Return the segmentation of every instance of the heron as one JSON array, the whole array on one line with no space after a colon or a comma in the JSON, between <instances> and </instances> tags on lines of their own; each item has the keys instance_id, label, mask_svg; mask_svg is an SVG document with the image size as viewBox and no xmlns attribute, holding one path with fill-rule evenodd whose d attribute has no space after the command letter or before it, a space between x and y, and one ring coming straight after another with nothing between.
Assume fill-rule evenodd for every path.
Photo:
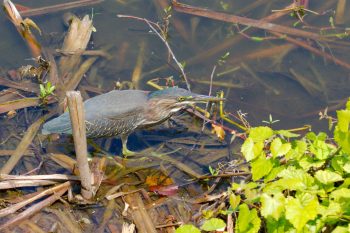
<instances>
[{"instance_id":1,"label":"heron","mask_svg":"<svg viewBox=\"0 0 350 233\"><path fill-rule=\"evenodd\" d=\"M196 103L203 103L211 101L215 102L222 101L223 98L214 97L206 95L197 94L182 88L173 87L163 89L151 92L139 90L114 90L104 94L99 95L89 99L84 102L86 135L89 138L94 138L120 136L122 143L122 152L124 156L130 155L134 153L127 148L127 142L128 136L136 130L143 129L160 124L167 120L176 113ZM72 134L72 128L69 113L66 112L61 115L47 122L43 125L42 134L48 134L56 133L61 134Z\"/></svg>"}]
</instances>

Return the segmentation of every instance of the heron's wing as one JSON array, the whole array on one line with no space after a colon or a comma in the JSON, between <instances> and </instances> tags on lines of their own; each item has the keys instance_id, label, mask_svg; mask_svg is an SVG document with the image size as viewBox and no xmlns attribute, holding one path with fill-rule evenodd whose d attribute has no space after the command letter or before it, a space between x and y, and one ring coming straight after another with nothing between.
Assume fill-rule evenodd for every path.
<instances>
[{"instance_id":1,"label":"heron's wing","mask_svg":"<svg viewBox=\"0 0 350 233\"><path fill-rule=\"evenodd\" d=\"M84 104L85 110L85 115L87 120L93 120L103 118L113 118L111 119L123 118L128 115L143 109L147 101L147 92L134 90L126 90L122 91L112 91L95 97L87 100Z\"/></svg>"},{"instance_id":2,"label":"heron's wing","mask_svg":"<svg viewBox=\"0 0 350 233\"><path fill-rule=\"evenodd\" d=\"M146 103L147 105L147 93L143 91L126 91L114 91L95 97L92 101L87 100L85 103L86 123L87 132L90 137L100 137L118 135L131 133L139 124L143 123L144 119L143 111ZM96 111L97 106L101 106L102 111Z\"/></svg>"},{"instance_id":3,"label":"heron's wing","mask_svg":"<svg viewBox=\"0 0 350 233\"><path fill-rule=\"evenodd\" d=\"M147 101L147 92L132 90L126 90L122 91L112 91L89 99L84 102L85 117L87 128L87 133L94 131L101 132L108 127L114 127L114 129L126 129L129 127L132 131L135 123L141 116L140 111L141 113ZM65 113L56 118L55 118L44 124L42 134L59 133L71 134L72 132L70 119L68 111Z\"/></svg>"}]
</instances>

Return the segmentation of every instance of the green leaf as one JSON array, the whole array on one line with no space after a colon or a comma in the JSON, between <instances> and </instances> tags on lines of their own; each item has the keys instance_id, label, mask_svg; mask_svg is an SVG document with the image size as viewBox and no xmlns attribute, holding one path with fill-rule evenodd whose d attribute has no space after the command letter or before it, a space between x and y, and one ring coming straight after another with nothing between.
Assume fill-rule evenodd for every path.
<instances>
[{"instance_id":1,"label":"green leaf","mask_svg":"<svg viewBox=\"0 0 350 233\"><path fill-rule=\"evenodd\" d=\"M266 175L272 170L273 166L271 159L267 159L265 155L263 153L262 155L258 157L258 158L251 162L251 169L253 181L259 180L260 179Z\"/></svg>"},{"instance_id":2,"label":"green leaf","mask_svg":"<svg viewBox=\"0 0 350 233\"><path fill-rule=\"evenodd\" d=\"M284 233L288 232L290 233L294 231L288 231L289 229L293 229L295 232L295 230L291 225L285 218L281 218L277 221L274 219L273 218L269 217L266 222L267 228L267 232L270 233Z\"/></svg>"},{"instance_id":3,"label":"green leaf","mask_svg":"<svg viewBox=\"0 0 350 233\"><path fill-rule=\"evenodd\" d=\"M40 96L45 96L46 95L46 91L44 85L42 84L39 85L40 89Z\"/></svg>"},{"instance_id":4,"label":"green leaf","mask_svg":"<svg viewBox=\"0 0 350 233\"><path fill-rule=\"evenodd\" d=\"M321 167L325 164L326 160L316 160L312 157L308 156L307 156L300 158L298 161L299 165L306 171L307 171L311 168L316 168L316 169Z\"/></svg>"},{"instance_id":5,"label":"green leaf","mask_svg":"<svg viewBox=\"0 0 350 233\"><path fill-rule=\"evenodd\" d=\"M239 213L238 218L236 222L236 226L235 233L258 233L261 225L261 221L257 214L257 210L255 209L249 210L248 205L244 203L239 206Z\"/></svg>"},{"instance_id":6,"label":"green leaf","mask_svg":"<svg viewBox=\"0 0 350 233\"><path fill-rule=\"evenodd\" d=\"M315 140L310 146L310 152L314 154L318 160L324 160L328 158L330 154L337 150L336 149L334 145L328 144L325 142L321 140Z\"/></svg>"},{"instance_id":7,"label":"green leaf","mask_svg":"<svg viewBox=\"0 0 350 233\"><path fill-rule=\"evenodd\" d=\"M300 140L296 140L291 143L292 145L292 149L286 154L286 158L287 160L294 159L298 160L303 157L305 152L306 152L307 148L307 143L304 141Z\"/></svg>"},{"instance_id":8,"label":"green leaf","mask_svg":"<svg viewBox=\"0 0 350 233\"><path fill-rule=\"evenodd\" d=\"M350 227L338 226L331 232L334 233L349 233L350 229Z\"/></svg>"},{"instance_id":9,"label":"green leaf","mask_svg":"<svg viewBox=\"0 0 350 233\"><path fill-rule=\"evenodd\" d=\"M341 173L345 172L346 173L350 173L350 159L348 155L344 155L346 156L338 156L334 157L331 161L332 168L338 172Z\"/></svg>"},{"instance_id":10,"label":"green leaf","mask_svg":"<svg viewBox=\"0 0 350 233\"><path fill-rule=\"evenodd\" d=\"M313 220L315 219L318 213L317 209L319 204L316 196L312 195L308 193L303 193L294 198L290 196L286 198L286 218L292 223L295 228L299 231L305 226L308 221Z\"/></svg>"},{"instance_id":11,"label":"green leaf","mask_svg":"<svg viewBox=\"0 0 350 233\"><path fill-rule=\"evenodd\" d=\"M337 126L334 132L334 138L338 145L342 147L343 151L349 154L350 154L350 132L340 132L342 131L338 130L338 127Z\"/></svg>"},{"instance_id":12,"label":"green leaf","mask_svg":"<svg viewBox=\"0 0 350 233\"><path fill-rule=\"evenodd\" d=\"M343 132L347 132L349 131L350 115L350 110L339 110L338 112L337 110L337 115L338 121L337 126L339 131Z\"/></svg>"},{"instance_id":13,"label":"green leaf","mask_svg":"<svg viewBox=\"0 0 350 233\"><path fill-rule=\"evenodd\" d=\"M349 110L350 110L350 98L349 98L346 104L346 109Z\"/></svg>"},{"instance_id":14,"label":"green leaf","mask_svg":"<svg viewBox=\"0 0 350 233\"><path fill-rule=\"evenodd\" d=\"M332 201L331 200L327 208L324 208L320 213L324 218L325 221L330 221L331 219L336 220L340 218L341 216L342 211L341 206L338 202Z\"/></svg>"},{"instance_id":15,"label":"green leaf","mask_svg":"<svg viewBox=\"0 0 350 233\"><path fill-rule=\"evenodd\" d=\"M262 142L254 143L252 139L248 137L243 144L241 148L241 151L245 158L248 162L252 160L260 155L264 146Z\"/></svg>"},{"instance_id":16,"label":"green leaf","mask_svg":"<svg viewBox=\"0 0 350 233\"><path fill-rule=\"evenodd\" d=\"M241 199L240 195L236 195L232 193L230 196L229 201L231 207L234 211L237 208L240 203Z\"/></svg>"},{"instance_id":17,"label":"green leaf","mask_svg":"<svg viewBox=\"0 0 350 233\"><path fill-rule=\"evenodd\" d=\"M184 224L186 225L183 225L176 229L175 233L200 233L200 230L196 227L192 225L188 224Z\"/></svg>"},{"instance_id":18,"label":"green leaf","mask_svg":"<svg viewBox=\"0 0 350 233\"><path fill-rule=\"evenodd\" d=\"M305 137L308 139L312 141L316 140L317 138L316 134L314 132L310 132L308 133L307 133Z\"/></svg>"},{"instance_id":19,"label":"green leaf","mask_svg":"<svg viewBox=\"0 0 350 233\"><path fill-rule=\"evenodd\" d=\"M221 219L217 218L212 218L210 219L205 221L201 228L202 230L207 231L216 231L214 230L224 231L226 227L226 226L225 222Z\"/></svg>"},{"instance_id":20,"label":"green leaf","mask_svg":"<svg viewBox=\"0 0 350 233\"><path fill-rule=\"evenodd\" d=\"M299 137L300 135L301 134L296 134L291 132L287 130L277 130L279 131L275 131L275 134L281 135L281 136L289 138Z\"/></svg>"},{"instance_id":21,"label":"green leaf","mask_svg":"<svg viewBox=\"0 0 350 233\"><path fill-rule=\"evenodd\" d=\"M285 189L294 190L300 190L302 191L313 185L314 181L313 177L303 170L301 169L297 169L292 166L290 166L282 171L277 175L282 178L276 182L275 183L281 186Z\"/></svg>"},{"instance_id":22,"label":"green leaf","mask_svg":"<svg viewBox=\"0 0 350 233\"><path fill-rule=\"evenodd\" d=\"M281 165L277 165L277 166L275 165L269 174L264 178L264 182L266 183L271 181L275 179L276 179L277 175L283 170L285 169L285 167Z\"/></svg>"},{"instance_id":23,"label":"green leaf","mask_svg":"<svg viewBox=\"0 0 350 233\"><path fill-rule=\"evenodd\" d=\"M272 129L269 127L265 126L261 126L259 127L255 127L250 129L249 136L249 138L253 139L254 142L265 142L263 141L269 138L274 134Z\"/></svg>"},{"instance_id":24,"label":"green leaf","mask_svg":"<svg viewBox=\"0 0 350 233\"><path fill-rule=\"evenodd\" d=\"M341 188L339 189L338 189L334 191L330 194L330 198L338 202L339 201L342 199L350 199L350 189L345 188Z\"/></svg>"},{"instance_id":25,"label":"green leaf","mask_svg":"<svg viewBox=\"0 0 350 233\"><path fill-rule=\"evenodd\" d=\"M273 156L273 157L282 156L286 154L291 148L291 144L289 143L285 143L283 144L280 138L275 138L272 142L270 148L271 152Z\"/></svg>"},{"instance_id":26,"label":"green leaf","mask_svg":"<svg viewBox=\"0 0 350 233\"><path fill-rule=\"evenodd\" d=\"M330 184L338 181L342 181L344 179L340 175L334 172L326 170L320 170L315 173L315 178L319 181L324 184Z\"/></svg>"},{"instance_id":27,"label":"green leaf","mask_svg":"<svg viewBox=\"0 0 350 233\"><path fill-rule=\"evenodd\" d=\"M335 128L334 135L335 140L342 148L345 152L349 154L350 152L350 134L349 130L350 118L350 110L348 107L350 106L350 101L348 101L346 106L347 108L346 110L341 110L337 111L337 116L338 120L337 124Z\"/></svg>"},{"instance_id":28,"label":"green leaf","mask_svg":"<svg viewBox=\"0 0 350 233\"><path fill-rule=\"evenodd\" d=\"M251 138L247 138L244 142L241 148L241 152L247 161L249 161L255 158L254 151L253 152L254 144L254 143L252 139Z\"/></svg>"},{"instance_id":29,"label":"green leaf","mask_svg":"<svg viewBox=\"0 0 350 233\"><path fill-rule=\"evenodd\" d=\"M276 193L276 194L272 196L265 193L263 193L261 197L261 204L262 202L261 211L261 215L265 217L265 218L272 217L276 220L278 220L284 211L285 199L284 195L281 193Z\"/></svg>"}]
</instances>

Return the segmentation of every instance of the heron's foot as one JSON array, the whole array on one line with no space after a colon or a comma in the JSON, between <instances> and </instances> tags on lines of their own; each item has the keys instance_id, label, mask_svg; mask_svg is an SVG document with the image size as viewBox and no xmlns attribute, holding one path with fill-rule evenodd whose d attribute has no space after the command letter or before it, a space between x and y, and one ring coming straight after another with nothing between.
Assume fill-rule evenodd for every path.
<instances>
[{"instance_id":1,"label":"heron's foot","mask_svg":"<svg viewBox=\"0 0 350 233\"><path fill-rule=\"evenodd\" d=\"M132 156L136 154L136 152L132 151L130 151L127 147L123 147L122 152L123 156L125 157Z\"/></svg>"}]
</instances>

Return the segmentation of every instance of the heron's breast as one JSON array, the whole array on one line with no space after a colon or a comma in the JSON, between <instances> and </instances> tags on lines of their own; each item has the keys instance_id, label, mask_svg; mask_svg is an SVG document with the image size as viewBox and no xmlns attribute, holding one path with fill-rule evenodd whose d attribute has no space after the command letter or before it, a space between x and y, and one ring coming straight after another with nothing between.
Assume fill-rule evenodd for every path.
<instances>
[{"instance_id":1,"label":"heron's breast","mask_svg":"<svg viewBox=\"0 0 350 233\"><path fill-rule=\"evenodd\" d=\"M126 135L132 133L138 126L141 119L133 119L133 117L129 117L131 118L113 120L115 119L98 119L90 121L86 121L86 127L87 137L93 138L104 137L108 137L117 136L125 134Z\"/></svg>"}]
</instances>

